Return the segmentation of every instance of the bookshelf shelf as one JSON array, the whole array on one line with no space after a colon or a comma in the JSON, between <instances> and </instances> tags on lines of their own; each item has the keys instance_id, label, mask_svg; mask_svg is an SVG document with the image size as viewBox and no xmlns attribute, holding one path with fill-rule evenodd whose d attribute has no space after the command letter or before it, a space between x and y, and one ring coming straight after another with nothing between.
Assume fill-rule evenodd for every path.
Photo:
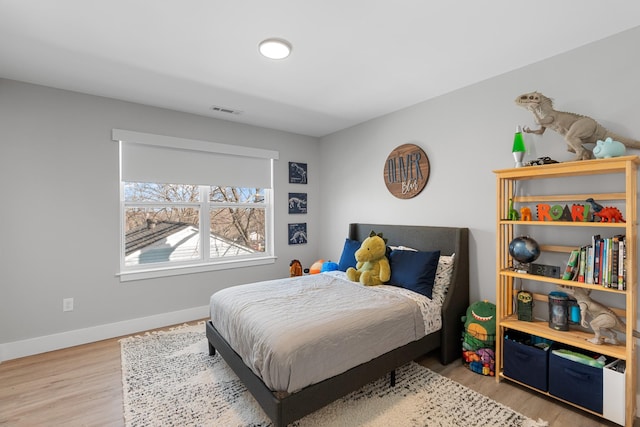
<instances>
[{"instance_id":1,"label":"bookshelf shelf","mask_svg":"<svg viewBox=\"0 0 640 427\"><path fill-rule=\"evenodd\" d=\"M496 341L496 380L519 381L504 374L504 355L503 342L505 333L511 330L533 335L626 362L624 378L625 411L624 415L625 425L632 426L636 412L637 368L636 340L632 336L637 320L637 172L640 159L637 155L614 158L568 162L555 164L498 170L494 171L497 179L496 216L496 306L497 310ZM626 251L626 290L621 290L575 281L535 275L515 271L510 267L514 264L507 247L520 230L527 230L527 234L533 234L537 230L543 233L560 235L547 227L567 228L566 233L584 235L579 241L567 241L560 244L540 244L542 251L567 253L586 244L595 233L608 237L620 234L625 235ZM535 320L530 322L518 320L515 310L516 280L530 281L550 292L557 290L558 285L589 289L596 302L599 295L613 298L625 307L613 308L614 312L624 319L626 340L617 345L605 344L597 345L587 341L595 335L578 327L570 327L570 331L558 331L550 328L547 321ZM627 222L617 223L554 221L508 221L510 200L514 207L537 203L560 204L583 203L589 197L604 203L615 202ZM593 176L614 175L623 177L625 181L611 180L618 187L612 192L587 193L566 191L572 187L568 184L562 189L564 194L519 195L515 190L526 183L527 193L542 192L538 180ZM534 293L534 299L546 305L548 299L546 294ZM571 402L566 403L607 419L604 415ZM533 390L565 402L565 400L529 387ZM562 179L559 184L553 182L555 188L562 187Z\"/></svg>"},{"instance_id":2,"label":"bookshelf shelf","mask_svg":"<svg viewBox=\"0 0 640 427\"><path fill-rule=\"evenodd\" d=\"M540 337L567 344L587 350L599 353L618 359L626 359L626 349L624 343L621 345L595 345L586 340L592 338L594 334L572 329L568 331L557 331L549 327L547 322L535 320L531 322L523 321L519 321L515 315L511 315L499 320L503 328L519 330L519 331L532 334Z\"/></svg>"},{"instance_id":3,"label":"bookshelf shelf","mask_svg":"<svg viewBox=\"0 0 640 427\"><path fill-rule=\"evenodd\" d=\"M575 281L534 275L525 273L521 273L511 270L506 269L500 271L499 275L510 277L549 283L564 286L568 286L584 288L591 290L621 294L626 295L628 291L624 290L620 290L613 288L607 288L597 285L593 285Z\"/></svg>"},{"instance_id":4,"label":"bookshelf shelf","mask_svg":"<svg viewBox=\"0 0 640 427\"><path fill-rule=\"evenodd\" d=\"M513 382L517 383L538 393L549 397L563 402L567 404L578 408L586 412L588 412L597 416L601 416L601 414L588 409L582 407L574 403L552 395L547 392L543 392L527 384L517 380L509 377L505 375L502 372L498 375L502 378L505 378Z\"/></svg>"},{"instance_id":5,"label":"bookshelf shelf","mask_svg":"<svg viewBox=\"0 0 640 427\"><path fill-rule=\"evenodd\" d=\"M581 227L608 228L623 229L627 227L625 223L611 223L589 222L579 222L557 221L515 221L503 219L499 221L499 225L517 225L540 226L550 226L557 227L561 226L568 227Z\"/></svg>"}]
</instances>

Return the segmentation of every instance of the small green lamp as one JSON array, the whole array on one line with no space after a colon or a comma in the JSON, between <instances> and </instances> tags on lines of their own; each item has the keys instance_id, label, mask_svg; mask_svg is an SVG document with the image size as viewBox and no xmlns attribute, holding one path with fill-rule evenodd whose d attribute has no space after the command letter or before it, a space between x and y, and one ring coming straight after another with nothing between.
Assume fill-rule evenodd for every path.
<instances>
[{"instance_id":1,"label":"small green lamp","mask_svg":"<svg viewBox=\"0 0 640 427\"><path fill-rule=\"evenodd\" d=\"M523 160L526 149L522 133L522 129L520 125L516 126L516 131L513 144L512 151L515 161L515 167L517 168L523 166Z\"/></svg>"}]
</instances>

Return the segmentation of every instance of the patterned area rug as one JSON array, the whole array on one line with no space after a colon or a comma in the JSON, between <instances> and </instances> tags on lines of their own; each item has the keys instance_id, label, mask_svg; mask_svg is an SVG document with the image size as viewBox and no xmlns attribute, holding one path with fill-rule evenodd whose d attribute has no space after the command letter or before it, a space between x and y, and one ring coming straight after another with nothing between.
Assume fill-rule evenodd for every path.
<instances>
[{"instance_id":1,"label":"patterned area rug","mask_svg":"<svg viewBox=\"0 0 640 427\"><path fill-rule=\"evenodd\" d=\"M167 332L153 333L121 339L121 346L125 421L127 426L239 426L266 427L272 424L250 394L220 356L209 357L203 323L196 326L183 326ZM298 427L355 426L379 427L402 426L546 426L545 422L536 422L490 399L415 363L410 363L398 370L396 387L390 387L386 378L376 381L293 424Z\"/></svg>"}]
</instances>

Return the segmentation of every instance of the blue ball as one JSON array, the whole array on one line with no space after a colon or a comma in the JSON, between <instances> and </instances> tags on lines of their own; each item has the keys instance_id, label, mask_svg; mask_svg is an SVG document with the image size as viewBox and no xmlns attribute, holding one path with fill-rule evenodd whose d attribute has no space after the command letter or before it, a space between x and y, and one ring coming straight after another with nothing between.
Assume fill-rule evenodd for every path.
<instances>
[{"instance_id":1,"label":"blue ball","mask_svg":"<svg viewBox=\"0 0 640 427\"><path fill-rule=\"evenodd\" d=\"M337 263L328 261L323 263L321 268L321 272L326 272L338 270L338 265Z\"/></svg>"}]
</instances>

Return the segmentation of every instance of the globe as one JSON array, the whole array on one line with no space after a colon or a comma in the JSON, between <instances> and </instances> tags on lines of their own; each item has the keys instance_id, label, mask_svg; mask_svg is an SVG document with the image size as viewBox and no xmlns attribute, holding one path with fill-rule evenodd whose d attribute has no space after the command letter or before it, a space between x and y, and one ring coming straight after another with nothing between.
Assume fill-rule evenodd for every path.
<instances>
[{"instance_id":1,"label":"globe","mask_svg":"<svg viewBox=\"0 0 640 427\"><path fill-rule=\"evenodd\" d=\"M528 236L521 236L513 239L509 245L509 254L516 260L522 263L530 263L536 260L540 255L540 247L536 241Z\"/></svg>"}]
</instances>

